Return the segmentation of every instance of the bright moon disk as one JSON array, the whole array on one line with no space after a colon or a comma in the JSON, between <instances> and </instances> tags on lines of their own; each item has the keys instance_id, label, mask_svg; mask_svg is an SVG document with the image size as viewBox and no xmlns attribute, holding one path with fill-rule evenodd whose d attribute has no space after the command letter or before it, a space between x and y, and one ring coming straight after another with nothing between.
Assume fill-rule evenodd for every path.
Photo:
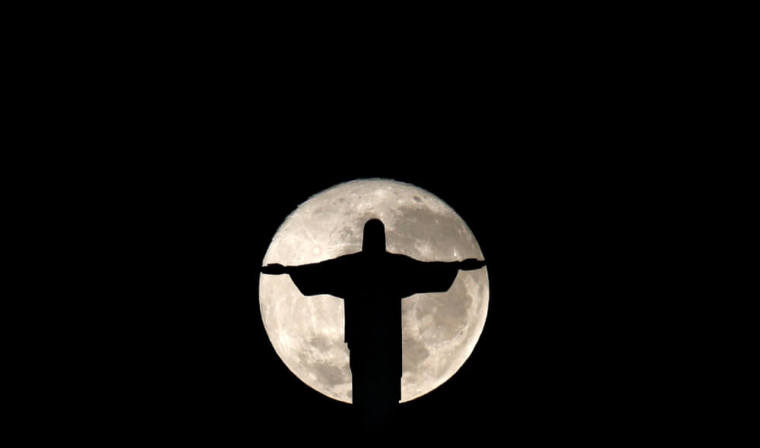
<instances>
[{"instance_id":1,"label":"bright moon disk","mask_svg":"<svg viewBox=\"0 0 760 448\"><path fill-rule=\"evenodd\" d=\"M369 179L343 183L314 195L289 215L274 236L262 264L278 263L291 266L318 262L361 251L364 223L373 218L379 218L385 225L387 251L412 257L422 261L452 261L470 258L484 259L473 233L452 208L431 193L410 184L382 179ZM431 391L449 379L464 363L476 345L485 323L489 297L487 270L459 271L451 288L445 293L418 294L402 299L402 357L401 402L410 401ZM344 341L344 307L342 299L329 295L303 296L288 275L260 275L259 296L262 318L269 338L276 352L290 370L307 385L329 397L350 403L352 386L348 349Z\"/></svg>"}]
</instances>

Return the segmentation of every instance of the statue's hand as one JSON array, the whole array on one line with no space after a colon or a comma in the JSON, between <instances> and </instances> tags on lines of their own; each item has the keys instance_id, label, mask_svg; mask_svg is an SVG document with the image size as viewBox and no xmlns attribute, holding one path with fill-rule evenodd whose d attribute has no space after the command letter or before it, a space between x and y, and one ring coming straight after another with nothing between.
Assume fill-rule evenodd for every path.
<instances>
[{"instance_id":1,"label":"statue's hand","mask_svg":"<svg viewBox=\"0 0 760 448\"><path fill-rule=\"evenodd\" d=\"M273 275L279 275L283 274L287 271L286 270L285 266L278 264L274 263L276 264L271 264L264 266L261 267L261 273Z\"/></svg>"},{"instance_id":2,"label":"statue's hand","mask_svg":"<svg viewBox=\"0 0 760 448\"><path fill-rule=\"evenodd\" d=\"M473 258L467 259L461 262L458 269L467 271L472 270L478 269L482 267L486 264L484 260L479 260Z\"/></svg>"}]
</instances>

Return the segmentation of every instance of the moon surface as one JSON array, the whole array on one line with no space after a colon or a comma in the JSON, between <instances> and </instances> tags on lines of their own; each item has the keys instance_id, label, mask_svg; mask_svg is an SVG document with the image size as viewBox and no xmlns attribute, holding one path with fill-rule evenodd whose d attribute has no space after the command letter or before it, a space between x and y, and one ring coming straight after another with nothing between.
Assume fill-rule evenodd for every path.
<instances>
[{"instance_id":1,"label":"moon surface","mask_svg":"<svg viewBox=\"0 0 760 448\"><path fill-rule=\"evenodd\" d=\"M410 184L384 179L367 179L342 183L312 196L287 217L274 236L262 264L298 265L317 262L361 251L364 224L368 219L379 218L386 227L386 251L406 255L422 261L452 261L470 258L483 259L483 254L473 234L459 215L449 206L431 193ZM484 327L488 308L489 290L487 270L459 271L451 288L446 293L418 294L402 299L402 355L401 402L413 400L433 390L453 376L471 354ZM310 387L329 397L351 404L352 385L348 349L344 341L344 308L342 299L329 295L303 296L288 275L262 275L259 279L259 296L261 313L267 334L276 352L291 372Z\"/></svg>"}]
</instances>

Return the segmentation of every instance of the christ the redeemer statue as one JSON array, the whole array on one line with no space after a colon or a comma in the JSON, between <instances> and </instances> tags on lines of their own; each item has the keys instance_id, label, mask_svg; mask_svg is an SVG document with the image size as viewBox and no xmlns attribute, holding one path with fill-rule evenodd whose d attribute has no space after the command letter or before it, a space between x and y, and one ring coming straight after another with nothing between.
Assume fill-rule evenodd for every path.
<instances>
[{"instance_id":1,"label":"christ the redeemer statue","mask_svg":"<svg viewBox=\"0 0 760 448\"><path fill-rule=\"evenodd\" d=\"M350 367L352 374L352 400L355 406L371 414L382 416L391 412L401 400L402 351L401 346L401 310L400 299L419 293L434 293L447 291L453 283L459 270L474 270L484 266L486 262L473 259L451 262L423 262L404 255L388 253L385 249L385 229L381 220L373 219L365 223L362 251L318 263L296 266L268 265L261 268L262 274L288 274L304 296L327 294L344 299L345 317L345 338L350 354Z\"/></svg>"}]
</instances>

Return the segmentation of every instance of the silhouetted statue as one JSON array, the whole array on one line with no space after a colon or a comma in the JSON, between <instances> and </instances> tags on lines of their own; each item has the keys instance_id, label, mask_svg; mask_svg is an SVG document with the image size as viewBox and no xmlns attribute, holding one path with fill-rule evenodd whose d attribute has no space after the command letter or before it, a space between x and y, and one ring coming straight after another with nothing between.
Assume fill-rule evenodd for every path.
<instances>
[{"instance_id":1,"label":"silhouetted statue","mask_svg":"<svg viewBox=\"0 0 760 448\"><path fill-rule=\"evenodd\" d=\"M349 347L353 390L352 399L366 419L382 420L391 414L401 399L402 352L401 317L400 299L419 293L434 293L447 291L453 283L459 270L474 270L484 266L486 262L473 259L453 262L423 262L404 255L385 252L385 230L381 220L373 219L365 223L362 251L318 263L289 267L273 264L262 267L261 272L267 274L288 274L304 296L328 294L344 299L345 313L345 341Z\"/></svg>"}]
</instances>

